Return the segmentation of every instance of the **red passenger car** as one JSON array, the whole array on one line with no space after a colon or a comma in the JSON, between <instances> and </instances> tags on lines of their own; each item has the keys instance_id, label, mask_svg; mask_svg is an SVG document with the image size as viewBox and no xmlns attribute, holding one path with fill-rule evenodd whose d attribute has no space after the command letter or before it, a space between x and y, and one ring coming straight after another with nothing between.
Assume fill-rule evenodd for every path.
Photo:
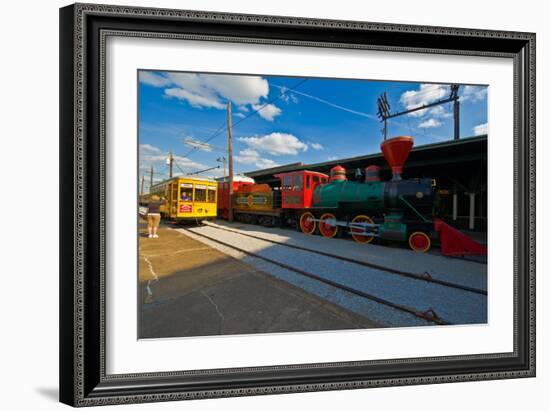
<instances>
[{"instance_id":1,"label":"red passenger car","mask_svg":"<svg viewBox=\"0 0 550 411\"><path fill-rule=\"evenodd\" d=\"M218 181L218 194L217 215L227 220L229 211L229 183L228 178L225 179L228 181ZM254 179L245 176L237 175L233 177L233 191L234 193L238 192L240 187L254 185Z\"/></svg>"}]
</instances>

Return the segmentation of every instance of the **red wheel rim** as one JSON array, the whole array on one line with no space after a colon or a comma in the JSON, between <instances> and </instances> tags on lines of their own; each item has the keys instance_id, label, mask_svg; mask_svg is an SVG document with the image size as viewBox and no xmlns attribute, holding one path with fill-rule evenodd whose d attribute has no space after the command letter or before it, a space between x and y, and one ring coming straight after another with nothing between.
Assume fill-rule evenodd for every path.
<instances>
[{"instance_id":1,"label":"red wheel rim","mask_svg":"<svg viewBox=\"0 0 550 411\"><path fill-rule=\"evenodd\" d=\"M415 251L422 252L426 252L430 248L431 242L429 238L425 233L421 232L416 232L410 235L409 242L410 248Z\"/></svg>"},{"instance_id":2,"label":"red wheel rim","mask_svg":"<svg viewBox=\"0 0 550 411\"><path fill-rule=\"evenodd\" d=\"M325 220L336 220L335 216L332 214L328 213L321 215L321 220L319 224L319 229L321 233L324 237L331 238L335 236L338 230L338 226L325 223Z\"/></svg>"},{"instance_id":3,"label":"red wheel rim","mask_svg":"<svg viewBox=\"0 0 550 411\"><path fill-rule=\"evenodd\" d=\"M315 221L313 221L314 216L310 212L306 212L301 215L299 222L301 231L306 234L312 234L315 229Z\"/></svg>"},{"instance_id":4,"label":"red wheel rim","mask_svg":"<svg viewBox=\"0 0 550 411\"><path fill-rule=\"evenodd\" d=\"M365 231L358 228L351 228L350 230L352 237L356 242L363 243L369 243L375 238L372 236L358 235L354 235L354 233L358 233L361 234ZM371 218L367 216L361 215L357 215L352 221L352 223L368 223L373 224L373 222Z\"/></svg>"}]
</instances>

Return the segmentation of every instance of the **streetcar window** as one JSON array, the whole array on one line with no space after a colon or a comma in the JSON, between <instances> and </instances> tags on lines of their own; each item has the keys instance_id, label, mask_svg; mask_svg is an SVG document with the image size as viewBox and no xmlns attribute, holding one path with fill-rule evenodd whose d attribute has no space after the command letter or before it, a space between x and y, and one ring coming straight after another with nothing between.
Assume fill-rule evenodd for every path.
<instances>
[{"instance_id":1,"label":"streetcar window","mask_svg":"<svg viewBox=\"0 0 550 411\"><path fill-rule=\"evenodd\" d=\"M294 190L298 191L302 191L303 185L303 176L301 175L295 175L294 178Z\"/></svg>"},{"instance_id":2,"label":"streetcar window","mask_svg":"<svg viewBox=\"0 0 550 411\"><path fill-rule=\"evenodd\" d=\"M311 177L312 176L308 175L306 177L306 189L309 189L310 187L310 181Z\"/></svg>"},{"instance_id":3,"label":"streetcar window","mask_svg":"<svg viewBox=\"0 0 550 411\"><path fill-rule=\"evenodd\" d=\"M202 188L203 187L196 186L195 189L195 201L200 202L205 202L207 197L206 190L207 192L206 187Z\"/></svg>"},{"instance_id":4,"label":"streetcar window","mask_svg":"<svg viewBox=\"0 0 550 411\"><path fill-rule=\"evenodd\" d=\"M210 187L209 187L207 192L208 198L208 202L215 202L216 200L216 191L214 188Z\"/></svg>"},{"instance_id":5,"label":"streetcar window","mask_svg":"<svg viewBox=\"0 0 550 411\"><path fill-rule=\"evenodd\" d=\"M288 175L283 177L283 190L288 190L291 188L292 184L292 176Z\"/></svg>"},{"instance_id":6,"label":"streetcar window","mask_svg":"<svg viewBox=\"0 0 550 411\"><path fill-rule=\"evenodd\" d=\"M180 192L180 200L183 201L193 201L193 191L192 187L181 187Z\"/></svg>"},{"instance_id":7,"label":"streetcar window","mask_svg":"<svg viewBox=\"0 0 550 411\"><path fill-rule=\"evenodd\" d=\"M313 176L313 184L315 185L319 183L319 177L317 176Z\"/></svg>"}]
</instances>

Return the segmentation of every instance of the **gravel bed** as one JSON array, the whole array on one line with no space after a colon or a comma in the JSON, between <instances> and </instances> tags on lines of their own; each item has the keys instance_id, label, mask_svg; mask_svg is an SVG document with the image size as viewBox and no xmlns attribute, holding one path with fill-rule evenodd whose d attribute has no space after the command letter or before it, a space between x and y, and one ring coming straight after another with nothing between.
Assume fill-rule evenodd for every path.
<instances>
[{"instance_id":1,"label":"gravel bed","mask_svg":"<svg viewBox=\"0 0 550 411\"><path fill-rule=\"evenodd\" d=\"M210 226L203 226L189 229L193 232L208 236L213 239L231 244L247 251L322 277L376 296L397 304L401 304L419 311L425 311L431 308L442 318L454 324L478 324L487 322L487 300L486 296L401 276L305 251L281 246L235 233L220 230ZM300 275L294 272L295 277Z\"/></svg>"},{"instance_id":2,"label":"gravel bed","mask_svg":"<svg viewBox=\"0 0 550 411\"><path fill-rule=\"evenodd\" d=\"M371 244L358 244L352 240L335 238L329 239L315 235L308 235L289 229L271 228L239 223L230 223L218 219L215 223L209 221L208 225L228 228L271 240L343 256L357 260L384 266L399 270L422 274L427 271L433 278L487 291L487 264L469 261L457 258L451 258L439 255L418 253L411 250Z\"/></svg>"},{"instance_id":3,"label":"gravel bed","mask_svg":"<svg viewBox=\"0 0 550 411\"><path fill-rule=\"evenodd\" d=\"M364 316L386 327L404 327L433 325L411 314L402 311L344 291L310 278L303 276L274 264L268 262L261 259L250 256L234 249L209 240L185 230L176 229L184 234L245 263L288 283L303 289L308 292L360 315Z\"/></svg>"}]
</instances>

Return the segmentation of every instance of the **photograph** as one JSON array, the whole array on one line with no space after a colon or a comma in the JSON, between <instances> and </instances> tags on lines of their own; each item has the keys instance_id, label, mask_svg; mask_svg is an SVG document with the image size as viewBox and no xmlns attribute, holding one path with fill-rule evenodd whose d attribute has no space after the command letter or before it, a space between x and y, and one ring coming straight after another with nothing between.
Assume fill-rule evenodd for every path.
<instances>
[{"instance_id":1,"label":"photograph","mask_svg":"<svg viewBox=\"0 0 550 411\"><path fill-rule=\"evenodd\" d=\"M150 339L349 330L414 327L483 326L488 324L488 154L488 100L491 90L488 84L436 83L425 77L389 80L174 71L140 68L136 72L138 137L136 220L138 259L137 293L138 339Z\"/></svg>"},{"instance_id":2,"label":"photograph","mask_svg":"<svg viewBox=\"0 0 550 411\"><path fill-rule=\"evenodd\" d=\"M110 405L357 389L527 378L536 376L535 295L535 32L479 25L477 29L463 21L400 22L361 15L315 17L309 9L297 15L255 13L76 3L60 8L59 125L60 248L59 259L59 401L74 406Z\"/></svg>"}]
</instances>

